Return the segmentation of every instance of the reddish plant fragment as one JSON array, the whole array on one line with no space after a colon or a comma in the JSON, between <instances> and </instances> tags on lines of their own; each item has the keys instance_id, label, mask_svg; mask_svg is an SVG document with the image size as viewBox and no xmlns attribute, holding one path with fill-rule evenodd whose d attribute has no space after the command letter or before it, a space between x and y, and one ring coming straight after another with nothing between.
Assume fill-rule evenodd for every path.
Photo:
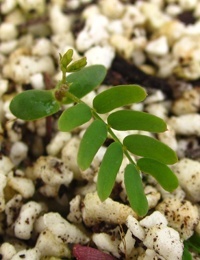
<instances>
[{"instance_id":1,"label":"reddish plant fragment","mask_svg":"<svg viewBox=\"0 0 200 260\"><path fill-rule=\"evenodd\" d=\"M77 244L78 245L74 245L73 250L73 256L76 257L77 260L116 260L116 258L106 253L102 252L97 249L91 247L85 246L84 246Z\"/></svg>"}]
</instances>

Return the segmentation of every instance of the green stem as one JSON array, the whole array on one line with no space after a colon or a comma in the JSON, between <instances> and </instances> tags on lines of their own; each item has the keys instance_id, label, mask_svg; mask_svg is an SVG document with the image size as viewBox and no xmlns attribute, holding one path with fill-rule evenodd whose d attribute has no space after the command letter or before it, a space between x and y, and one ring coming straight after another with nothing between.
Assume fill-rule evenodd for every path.
<instances>
[{"instance_id":1,"label":"green stem","mask_svg":"<svg viewBox=\"0 0 200 260\"><path fill-rule=\"evenodd\" d=\"M61 82L62 84L66 84L66 79L67 77L66 76L67 70L62 67L60 63L60 67L62 72L62 78Z\"/></svg>"},{"instance_id":2,"label":"green stem","mask_svg":"<svg viewBox=\"0 0 200 260\"><path fill-rule=\"evenodd\" d=\"M126 157L128 158L129 162L135 165L135 163L131 157L127 149L121 142L117 136L115 134L111 128L108 124L106 124L107 126L108 132L111 136L115 142L117 142L121 144L123 148L123 151ZM71 99L72 100L76 103L84 103L85 105L85 102L84 102L71 93L67 91L66 93L66 97ZM92 114L94 118L100 120L105 123L104 121L97 113L94 109L90 107Z\"/></svg>"},{"instance_id":3,"label":"green stem","mask_svg":"<svg viewBox=\"0 0 200 260\"><path fill-rule=\"evenodd\" d=\"M66 94L66 98L72 99L71 100L75 103L84 103L85 105L85 102L84 102L80 99L76 97L76 96L71 93L67 91Z\"/></svg>"}]
</instances>

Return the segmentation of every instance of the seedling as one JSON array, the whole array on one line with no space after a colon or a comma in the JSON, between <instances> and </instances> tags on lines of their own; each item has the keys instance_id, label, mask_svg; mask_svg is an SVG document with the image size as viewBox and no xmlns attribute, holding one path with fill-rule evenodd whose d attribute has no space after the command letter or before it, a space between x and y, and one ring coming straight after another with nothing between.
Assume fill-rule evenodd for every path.
<instances>
[{"instance_id":1,"label":"seedling","mask_svg":"<svg viewBox=\"0 0 200 260\"><path fill-rule=\"evenodd\" d=\"M72 103L72 106L63 111L58 121L58 129L61 131L71 131L75 128L91 120L91 122L81 140L77 160L80 169L85 170L90 166L98 150L104 143L108 136L112 138L113 142L108 146L99 169L97 184L97 190L99 198L103 201L109 197L113 188L117 174L122 163L124 156L128 158L129 162L125 169L124 176L124 181L128 199L133 210L140 216L144 216L148 211L148 204L147 199L144 193L141 172L152 175L160 184L164 189L170 192L177 188L178 181L175 175L167 165L173 164L177 162L177 157L174 151L166 145L154 138L140 134L133 134L126 136L121 143L114 130L124 131L129 130L141 130L156 133L167 131L166 123L160 118L144 112L134 111L128 109L124 109L124 106L143 101L147 95L145 89L137 85L122 85L109 88L97 95L93 100L93 107L88 106L81 98L101 84L105 77L106 73L105 67L101 65L96 65L85 67L86 63L86 57L73 62L73 50L69 49L64 55L60 55L60 66L62 73L62 78L53 90L29 90L16 95L11 102L10 107L11 112L18 118L25 120L34 120L52 115L62 109L63 104L68 104ZM108 114L106 122L100 114ZM135 163L132 154L140 157ZM123 108L120 110L116 110L116 108Z\"/></svg>"}]
</instances>

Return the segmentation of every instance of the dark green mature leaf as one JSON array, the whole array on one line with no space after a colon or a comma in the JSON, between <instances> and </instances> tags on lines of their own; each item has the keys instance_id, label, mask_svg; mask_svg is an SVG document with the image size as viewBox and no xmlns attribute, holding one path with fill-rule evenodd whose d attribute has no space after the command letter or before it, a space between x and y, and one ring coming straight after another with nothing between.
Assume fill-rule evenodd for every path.
<instances>
[{"instance_id":1,"label":"dark green mature leaf","mask_svg":"<svg viewBox=\"0 0 200 260\"><path fill-rule=\"evenodd\" d=\"M61 131L70 131L79 126L87 122L91 119L92 115L90 108L85 104L81 103L82 104L78 104L69 108L62 113L58 121L58 129Z\"/></svg>"},{"instance_id":2,"label":"dark green mature leaf","mask_svg":"<svg viewBox=\"0 0 200 260\"><path fill-rule=\"evenodd\" d=\"M184 247L183 255L182 256L182 260L193 260L193 258L187 247Z\"/></svg>"},{"instance_id":3,"label":"dark green mature leaf","mask_svg":"<svg viewBox=\"0 0 200 260\"><path fill-rule=\"evenodd\" d=\"M91 124L87 129L82 139L79 147L78 156L78 163L79 167L83 170L86 170L90 165L95 155L99 149L106 139L107 137L107 128L105 123L100 120L94 120Z\"/></svg>"},{"instance_id":4,"label":"dark green mature leaf","mask_svg":"<svg viewBox=\"0 0 200 260\"><path fill-rule=\"evenodd\" d=\"M122 110L120 111L116 111L109 115L107 120L109 125L113 128L117 130L142 130L152 132L163 132L167 130L167 126L165 122L160 118L158 117L144 112L127 110Z\"/></svg>"},{"instance_id":5,"label":"dark green mature leaf","mask_svg":"<svg viewBox=\"0 0 200 260\"><path fill-rule=\"evenodd\" d=\"M145 197L142 181L140 175L140 173L133 164L126 165L124 178L125 186L129 202L134 211L140 216L143 216L147 214L148 210L148 202L146 196Z\"/></svg>"},{"instance_id":6,"label":"dark green mature leaf","mask_svg":"<svg viewBox=\"0 0 200 260\"><path fill-rule=\"evenodd\" d=\"M184 241L184 245L188 248L190 248L196 252L200 254L200 235L196 232L194 232L194 233L188 240Z\"/></svg>"},{"instance_id":7,"label":"dark green mature leaf","mask_svg":"<svg viewBox=\"0 0 200 260\"><path fill-rule=\"evenodd\" d=\"M28 90L19 94L14 97L10 104L10 109L13 114L18 118L25 120L33 120L45 117L53 114L60 110L60 103L56 101L52 92L53 91L47 90Z\"/></svg>"},{"instance_id":8,"label":"dark green mature leaf","mask_svg":"<svg viewBox=\"0 0 200 260\"><path fill-rule=\"evenodd\" d=\"M175 152L168 146L161 142L155 139L148 136L136 134L132 135L130 135L125 137L123 143L127 148L130 152L136 155L153 159L165 164L173 164L177 162L177 156Z\"/></svg>"},{"instance_id":9,"label":"dark green mature leaf","mask_svg":"<svg viewBox=\"0 0 200 260\"><path fill-rule=\"evenodd\" d=\"M137 165L139 166L140 170L153 176L165 190L171 192L177 188L178 186L178 180L176 176L168 166L155 160L148 158L142 158L137 161Z\"/></svg>"},{"instance_id":10,"label":"dark green mature leaf","mask_svg":"<svg viewBox=\"0 0 200 260\"><path fill-rule=\"evenodd\" d=\"M123 151L121 143L113 142L107 149L102 161L98 175L97 184L97 190L99 198L103 201L109 197L113 188L117 174L121 165L123 157Z\"/></svg>"},{"instance_id":11,"label":"dark green mature leaf","mask_svg":"<svg viewBox=\"0 0 200 260\"><path fill-rule=\"evenodd\" d=\"M105 67L101 65L93 65L84 68L77 72L75 72L67 76L67 81L70 85L69 90L69 92L76 96L76 97L81 98L93 90L93 89L101 84L105 77L107 72ZM69 103L73 101L69 99L66 99L64 103Z\"/></svg>"},{"instance_id":12,"label":"dark green mature leaf","mask_svg":"<svg viewBox=\"0 0 200 260\"><path fill-rule=\"evenodd\" d=\"M121 86L116 86L102 92L95 97L93 101L93 106L99 114L100 113L106 113L113 110L114 109L122 106L127 105L134 103L140 102L145 99L147 94L143 88L137 85L119 85Z\"/></svg>"}]
</instances>

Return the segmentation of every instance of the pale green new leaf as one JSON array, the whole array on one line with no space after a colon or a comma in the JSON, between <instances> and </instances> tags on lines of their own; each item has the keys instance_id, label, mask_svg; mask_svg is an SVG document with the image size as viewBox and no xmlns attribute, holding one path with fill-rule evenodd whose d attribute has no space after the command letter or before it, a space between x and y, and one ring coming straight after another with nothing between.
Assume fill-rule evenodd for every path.
<instances>
[{"instance_id":1,"label":"pale green new leaf","mask_svg":"<svg viewBox=\"0 0 200 260\"><path fill-rule=\"evenodd\" d=\"M144 193L144 190L142 182L140 175L140 173L133 164L128 164L125 169L124 180L126 190L128 199L131 206L136 213L141 217L146 215L148 211L148 202L146 197Z\"/></svg>"},{"instance_id":2,"label":"pale green new leaf","mask_svg":"<svg viewBox=\"0 0 200 260\"><path fill-rule=\"evenodd\" d=\"M94 120L91 124L87 129L82 138L81 141L79 148L77 161L79 166L82 170L86 170L90 165L95 155L99 149L106 139L107 137L107 127L105 123L103 121L99 120Z\"/></svg>"},{"instance_id":3,"label":"pale green new leaf","mask_svg":"<svg viewBox=\"0 0 200 260\"><path fill-rule=\"evenodd\" d=\"M152 175L159 183L164 189L170 192L171 192L177 188L178 186L178 180L176 176L168 166L164 164L149 158L142 158L137 161L137 164L141 171L142 171L145 173Z\"/></svg>"},{"instance_id":4,"label":"pale green new leaf","mask_svg":"<svg viewBox=\"0 0 200 260\"><path fill-rule=\"evenodd\" d=\"M81 98L90 92L95 88L101 84L105 77L107 72L105 67L101 65L93 65L84 68L67 76L67 82L70 86L69 88L69 92L76 96L77 98ZM68 103L72 102L72 100L68 98L69 99L65 98L67 99L62 103Z\"/></svg>"},{"instance_id":5,"label":"pale green new leaf","mask_svg":"<svg viewBox=\"0 0 200 260\"><path fill-rule=\"evenodd\" d=\"M99 198L103 201L109 197L113 188L117 174L121 165L123 157L123 151L121 143L113 142L107 149L102 161L98 175L97 184L97 191Z\"/></svg>"},{"instance_id":6,"label":"pale green new leaf","mask_svg":"<svg viewBox=\"0 0 200 260\"><path fill-rule=\"evenodd\" d=\"M82 57L82 58L73 62L69 65L67 67L67 72L74 72L78 71L84 67L86 66L87 62L86 57Z\"/></svg>"},{"instance_id":7,"label":"pale green new leaf","mask_svg":"<svg viewBox=\"0 0 200 260\"><path fill-rule=\"evenodd\" d=\"M106 113L113 110L114 109L122 106L140 102L145 99L147 94L143 88L137 85L119 85L121 86L116 86L102 92L95 97L93 101L93 106L96 110L97 112L101 114Z\"/></svg>"},{"instance_id":8,"label":"pale green new leaf","mask_svg":"<svg viewBox=\"0 0 200 260\"><path fill-rule=\"evenodd\" d=\"M163 132L167 130L167 126L165 122L160 118L151 114L145 113L145 112L126 110L122 110L120 111L116 111L109 115L107 120L109 125L113 128L117 130L141 130L158 133L159 132Z\"/></svg>"},{"instance_id":9,"label":"pale green new leaf","mask_svg":"<svg viewBox=\"0 0 200 260\"><path fill-rule=\"evenodd\" d=\"M58 129L61 131L70 131L79 126L87 122L91 119L92 115L90 108L85 104L81 103L80 104L76 104L76 105L69 108L62 113L58 121Z\"/></svg>"},{"instance_id":10,"label":"pale green new leaf","mask_svg":"<svg viewBox=\"0 0 200 260\"><path fill-rule=\"evenodd\" d=\"M155 139L148 136L136 134L134 134L125 137L123 143L130 152L136 155L153 159L165 164L173 164L177 162L177 156L175 152L168 146L161 142Z\"/></svg>"},{"instance_id":11,"label":"pale green new leaf","mask_svg":"<svg viewBox=\"0 0 200 260\"><path fill-rule=\"evenodd\" d=\"M67 65L72 61L73 54L73 50L71 49L70 49L62 56L60 53L60 63L62 68L66 69Z\"/></svg>"},{"instance_id":12,"label":"pale green new leaf","mask_svg":"<svg viewBox=\"0 0 200 260\"><path fill-rule=\"evenodd\" d=\"M10 109L13 114L14 115L18 118L25 120L34 120L48 116L53 114L59 111L60 107L60 106L59 102L57 102L51 90L27 90L15 96L12 100L10 104Z\"/></svg>"}]
</instances>

